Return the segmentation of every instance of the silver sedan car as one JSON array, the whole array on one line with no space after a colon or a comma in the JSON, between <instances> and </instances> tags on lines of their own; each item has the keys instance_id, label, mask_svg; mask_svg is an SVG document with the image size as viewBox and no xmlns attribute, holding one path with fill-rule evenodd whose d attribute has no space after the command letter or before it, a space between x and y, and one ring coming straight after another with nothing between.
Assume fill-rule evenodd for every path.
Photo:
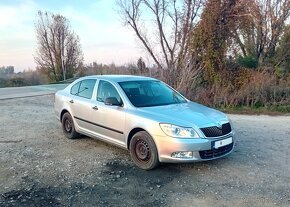
<instances>
[{"instance_id":1,"label":"silver sedan car","mask_svg":"<svg viewBox=\"0 0 290 207\"><path fill-rule=\"evenodd\" d=\"M148 170L155 168L161 162L187 162L211 160L225 156L232 152L234 143L234 134L230 121L224 113L190 101L166 84L159 80L152 78L139 76L119 75L102 75L98 76L89 76L78 79L72 83L63 90L59 91L55 94L55 114L62 124L62 128L65 136L71 139L77 138L81 134L99 139L129 150L133 161L137 166L143 169Z\"/></svg>"}]
</instances>

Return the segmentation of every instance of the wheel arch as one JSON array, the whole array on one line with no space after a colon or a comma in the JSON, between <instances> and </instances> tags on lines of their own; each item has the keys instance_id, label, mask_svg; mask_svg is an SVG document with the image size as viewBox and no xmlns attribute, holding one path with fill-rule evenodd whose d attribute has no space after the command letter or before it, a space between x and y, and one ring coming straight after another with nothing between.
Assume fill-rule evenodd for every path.
<instances>
[{"instance_id":1,"label":"wheel arch","mask_svg":"<svg viewBox=\"0 0 290 207\"><path fill-rule=\"evenodd\" d=\"M133 136L137 133L141 131L146 131L148 133L146 130L140 127L135 127L137 128L134 128L129 132L127 142L127 149L131 148L130 147L130 143Z\"/></svg>"},{"instance_id":2,"label":"wheel arch","mask_svg":"<svg viewBox=\"0 0 290 207\"><path fill-rule=\"evenodd\" d=\"M70 112L66 109L64 109L61 111L60 118L60 122L62 122L62 118L64 114L68 112L68 113Z\"/></svg>"}]
</instances>

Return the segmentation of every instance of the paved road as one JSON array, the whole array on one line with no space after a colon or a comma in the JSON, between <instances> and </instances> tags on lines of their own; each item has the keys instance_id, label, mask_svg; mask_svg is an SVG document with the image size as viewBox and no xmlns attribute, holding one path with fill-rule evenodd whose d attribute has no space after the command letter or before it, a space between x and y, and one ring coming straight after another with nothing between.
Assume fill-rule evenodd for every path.
<instances>
[{"instance_id":1,"label":"paved road","mask_svg":"<svg viewBox=\"0 0 290 207\"><path fill-rule=\"evenodd\" d=\"M38 96L52 94L59 90L60 90L66 87L68 85L66 84L52 84L50 85L42 85L34 86L18 87L0 88L0 100L17 98L28 97Z\"/></svg>"}]
</instances>

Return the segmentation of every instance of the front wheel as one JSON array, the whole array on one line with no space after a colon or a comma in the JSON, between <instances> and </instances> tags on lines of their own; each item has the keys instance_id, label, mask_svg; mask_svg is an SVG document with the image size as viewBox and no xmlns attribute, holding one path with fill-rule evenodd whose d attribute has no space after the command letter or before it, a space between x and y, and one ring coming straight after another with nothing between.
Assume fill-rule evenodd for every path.
<instances>
[{"instance_id":1,"label":"front wheel","mask_svg":"<svg viewBox=\"0 0 290 207\"><path fill-rule=\"evenodd\" d=\"M79 135L76 131L74 125L73 120L71 116L67 111L63 116L62 119L62 128L64 133L66 137L70 139L74 139L79 137Z\"/></svg>"},{"instance_id":2,"label":"front wheel","mask_svg":"<svg viewBox=\"0 0 290 207\"><path fill-rule=\"evenodd\" d=\"M130 151L131 157L134 163L140 168L146 170L150 170L158 166L159 162L158 157L158 152L155 144L153 139L152 138L148 133L144 131L140 131L135 134L132 138L130 142Z\"/></svg>"}]
</instances>

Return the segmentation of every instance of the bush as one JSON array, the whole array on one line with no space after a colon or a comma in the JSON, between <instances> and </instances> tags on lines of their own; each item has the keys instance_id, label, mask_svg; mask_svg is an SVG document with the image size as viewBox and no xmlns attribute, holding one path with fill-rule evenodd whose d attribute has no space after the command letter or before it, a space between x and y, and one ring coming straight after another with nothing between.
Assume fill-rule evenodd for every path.
<instances>
[{"instance_id":1,"label":"bush","mask_svg":"<svg viewBox=\"0 0 290 207\"><path fill-rule=\"evenodd\" d=\"M234 74L230 80L228 77L224 79L226 83L210 86L212 87L200 87L193 91L194 96L190 97L195 101L202 103L206 105L221 108L237 108L241 107L260 108L262 107L277 111L284 112L288 112L290 107L290 86L289 82L286 77L285 80L280 79L275 75L268 72L263 72L255 71L248 69L241 69L235 76Z\"/></svg>"},{"instance_id":2,"label":"bush","mask_svg":"<svg viewBox=\"0 0 290 207\"><path fill-rule=\"evenodd\" d=\"M6 85L6 79L0 78L0 88L7 86Z\"/></svg>"},{"instance_id":3,"label":"bush","mask_svg":"<svg viewBox=\"0 0 290 207\"><path fill-rule=\"evenodd\" d=\"M258 61L255 57L251 56L247 56L243 57L244 56L240 56L237 58L237 62L241 67L248 68L257 68L258 66Z\"/></svg>"},{"instance_id":4,"label":"bush","mask_svg":"<svg viewBox=\"0 0 290 207\"><path fill-rule=\"evenodd\" d=\"M25 79L23 78L17 77L12 78L8 79L5 85L7 87L17 87L29 85Z\"/></svg>"}]
</instances>

